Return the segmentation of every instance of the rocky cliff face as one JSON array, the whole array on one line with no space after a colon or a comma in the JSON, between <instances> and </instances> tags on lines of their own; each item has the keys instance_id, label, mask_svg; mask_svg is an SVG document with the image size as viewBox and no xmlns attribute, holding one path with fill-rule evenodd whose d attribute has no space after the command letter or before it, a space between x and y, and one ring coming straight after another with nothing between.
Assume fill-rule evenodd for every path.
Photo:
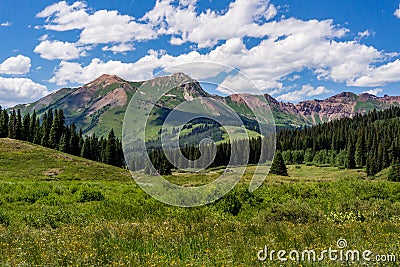
<instances>
[{"instance_id":1,"label":"rocky cliff face","mask_svg":"<svg viewBox=\"0 0 400 267\"><path fill-rule=\"evenodd\" d=\"M282 112L298 117L302 117L308 124L314 125L323 122L328 122L337 119L348 117L352 117L358 114L365 114L375 109L382 110L390 107L391 106L400 106L400 96L390 96L386 95L383 97L379 97L366 93L358 95L350 92L344 92L328 98L324 100L314 100L304 101L297 104L279 102L270 97L269 98L270 104L276 106L276 108Z\"/></svg>"}]
</instances>

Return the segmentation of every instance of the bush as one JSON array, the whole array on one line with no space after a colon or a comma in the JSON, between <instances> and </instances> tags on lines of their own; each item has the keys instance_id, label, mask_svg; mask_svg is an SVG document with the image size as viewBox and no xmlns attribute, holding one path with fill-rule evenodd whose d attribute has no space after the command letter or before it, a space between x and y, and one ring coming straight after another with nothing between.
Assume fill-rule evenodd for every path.
<instances>
[{"instance_id":1,"label":"bush","mask_svg":"<svg viewBox=\"0 0 400 267\"><path fill-rule=\"evenodd\" d=\"M71 213L63 209L44 209L43 211L26 214L23 219L27 225L37 228L44 228L49 226L54 229L73 222L73 217Z\"/></svg>"},{"instance_id":2,"label":"bush","mask_svg":"<svg viewBox=\"0 0 400 267\"><path fill-rule=\"evenodd\" d=\"M94 189L84 188L81 192L78 201L82 203L86 202L95 201L101 201L105 198L101 191Z\"/></svg>"},{"instance_id":3,"label":"bush","mask_svg":"<svg viewBox=\"0 0 400 267\"><path fill-rule=\"evenodd\" d=\"M217 206L218 209L235 216L239 213L242 207L242 203L241 202L237 196L233 194L228 194L218 201Z\"/></svg>"},{"instance_id":4,"label":"bush","mask_svg":"<svg viewBox=\"0 0 400 267\"><path fill-rule=\"evenodd\" d=\"M295 200L291 200L287 202L278 205L272 209L272 218L269 220L280 221L286 221L296 223L308 223L317 222L321 216L321 212L312 208L306 203Z\"/></svg>"},{"instance_id":5,"label":"bush","mask_svg":"<svg viewBox=\"0 0 400 267\"><path fill-rule=\"evenodd\" d=\"M10 221L9 217L5 214L6 213L0 212L0 224L7 226L11 225L10 224Z\"/></svg>"},{"instance_id":6,"label":"bush","mask_svg":"<svg viewBox=\"0 0 400 267\"><path fill-rule=\"evenodd\" d=\"M236 188L215 203L217 209L235 216L238 215L241 210L250 207L254 207L263 202L263 199L254 195L254 194L248 191L247 188L242 188L238 187L240 188Z\"/></svg>"}]
</instances>

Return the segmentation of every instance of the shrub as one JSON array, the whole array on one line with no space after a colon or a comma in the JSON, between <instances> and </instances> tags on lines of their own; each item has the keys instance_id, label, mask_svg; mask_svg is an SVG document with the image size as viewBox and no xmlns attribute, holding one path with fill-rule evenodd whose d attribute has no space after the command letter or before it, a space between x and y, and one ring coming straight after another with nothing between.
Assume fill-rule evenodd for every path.
<instances>
[{"instance_id":1,"label":"shrub","mask_svg":"<svg viewBox=\"0 0 400 267\"><path fill-rule=\"evenodd\" d=\"M236 188L229 193L218 201L216 203L216 207L217 209L235 216L238 215L241 210L247 207L253 207L264 201L263 199L254 195L254 194L248 191L247 188L242 188L238 187L240 188Z\"/></svg>"},{"instance_id":2,"label":"shrub","mask_svg":"<svg viewBox=\"0 0 400 267\"><path fill-rule=\"evenodd\" d=\"M9 217L5 214L6 213L0 212L0 224L7 226L11 225L10 224L10 221Z\"/></svg>"},{"instance_id":3,"label":"shrub","mask_svg":"<svg viewBox=\"0 0 400 267\"><path fill-rule=\"evenodd\" d=\"M239 213L242 207L242 204L238 197L234 194L228 194L218 201L217 206L218 209L235 216Z\"/></svg>"},{"instance_id":4,"label":"shrub","mask_svg":"<svg viewBox=\"0 0 400 267\"><path fill-rule=\"evenodd\" d=\"M287 202L276 206L272 210L272 218L269 220L282 221L286 221L296 223L308 223L317 222L321 216L321 212L310 207L307 203L301 202L297 200L291 200Z\"/></svg>"},{"instance_id":5,"label":"shrub","mask_svg":"<svg viewBox=\"0 0 400 267\"><path fill-rule=\"evenodd\" d=\"M95 201L101 201L105 198L101 191L94 189L84 188L81 192L78 201L82 203L86 202Z\"/></svg>"}]
</instances>

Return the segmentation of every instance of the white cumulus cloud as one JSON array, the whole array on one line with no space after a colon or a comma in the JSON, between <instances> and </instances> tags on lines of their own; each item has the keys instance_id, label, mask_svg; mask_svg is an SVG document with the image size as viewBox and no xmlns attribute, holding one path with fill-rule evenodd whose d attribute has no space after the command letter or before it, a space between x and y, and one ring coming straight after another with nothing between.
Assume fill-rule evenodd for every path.
<instances>
[{"instance_id":1,"label":"white cumulus cloud","mask_svg":"<svg viewBox=\"0 0 400 267\"><path fill-rule=\"evenodd\" d=\"M398 18L400 18L400 6L399 4L399 8L395 10L394 15Z\"/></svg>"},{"instance_id":2,"label":"white cumulus cloud","mask_svg":"<svg viewBox=\"0 0 400 267\"><path fill-rule=\"evenodd\" d=\"M149 55L134 63L126 63L119 61L110 60L105 62L95 57L88 66L83 66L79 63L62 61L59 66L54 75L50 80L50 82L60 85L65 85L69 83L85 84L105 73L117 75L128 80L144 80L152 77L153 71L156 66L152 63L155 62L154 55Z\"/></svg>"},{"instance_id":3,"label":"white cumulus cloud","mask_svg":"<svg viewBox=\"0 0 400 267\"><path fill-rule=\"evenodd\" d=\"M220 40L225 40L233 38L248 36L257 37L261 37L265 36L257 22L261 19L269 20L276 16L277 12L275 6L268 1L254 0L237 0L230 3L225 13L219 13L209 9L199 15L196 11L195 1L185 1L177 6L172 4L176 1L168 0L164 1L158 0L154 8L145 15L142 20L147 21L157 29L157 33L171 35L171 44L176 45L180 45L186 42L190 42L197 43L200 48L208 47L212 47Z\"/></svg>"},{"instance_id":4,"label":"white cumulus cloud","mask_svg":"<svg viewBox=\"0 0 400 267\"><path fill-rule=\"evenodd\" d=\"M40 44L35 47L34 52L40 54L41 57L45 59L52 60L56 59L67 60L75 59L79 58L82 53L84 52L84 48L79 48L73 43L57 41L44 40Z\"/></svg>"},{"instance_id":5,"label":"white cumulus cloud","mask_svg":"<svg viewBox=\"0 0 400 267\"><path fill-rule=\"evenodd\" d=\"M292 79L294 74L308 71L313 72L317 79L343 83L353 86L367 86L376 87L399 79L396 61L388 62L396 56L361 43L361 39L374 33L368 30L357 34L354 40L343 39L348 36L349 30L342 26L334 24L333 20L305 20L282 17L276 20L277 8L267 0L234 0L224 11L206 10L199 13L196 0L157 0L153 8L141 18L137 19L114 10L103 10L93 11L83 2L68 3L64 1L48 6L36 16L46 19L45 29L57 31L65 31L73 29L80 31L79 39L75 45L67 42L42 40L42 44L63 46L57 51L43 49L42 57L63 59L50 81L61 85L87 82L104 72L119 75L126 79L138 80L151 77L152 71L161 68L169 67L188 62L215 62L228 65L239 69L253 81L263 92L281 94L285 92L284 81ZM96 58L86 65L67 61L82 56L82 47L103 44L102 50L114 53L125 53L134 50L135 42L154 39L162 36L169 36L171 45L180 45L188 43L197 48L207 48L203 50L187 52L174 56L165 52L161 53L154 51L135 62L124 62L112 60L106 61ZM190 68L187 72L197 78L209 76L211 71ZM252 47L248 47L244 42L245 37L255 37L260 41ZM238 80L236 89L244 92L251 90ZM224 82L226 86L231 86L237 77L227 76ZM217 75L225 70L213 70L213 75ZM382 66L376 67L379 62Z\"/></svg>"},{"instance_id":6,"label":"white cumulus cloud","mask_svg":"<svg viewBox=\"0 0 400 267\"><path fill-rule=\"evenodd\" d=\"M0 74L17 75L25 74L29 72L30 71L31 63L31 59L28 57L21 55L16 55L18 56L8 58L1 63L0 64Z\"/></svg>"},{"instance_id":7,"label":"white cumulus cloud","mask_svg":"<svg viewBox=\"0 0 400 267\"><path fill-rule=\"evenodd\" d=\"M382 86L394 82L400 82L400 59L398 59L393 62L390 62L386 64L382 65L378 67L372 67L368 69L365 73L353 81L348 83L348 85L353 86L358 86L362 87L364 86L369 87Z\"/></svg>"},{"instance_id":8,"label":"white cumulus cloud","mask_svg":"<svg viewBox=\"0 0 400 267\"><path fill-rule=\"evenodd\" d=\"M375 88L377 89L373 89L363 92L364 93L365 93L377 96L379 94L383 93L384 89L380 88Z\"/></svg>"},{"instance_id":9,"label":"white cumulus cloud","mask_svg":"<svg viewBox=\"0 0 400 267\"><path fill-rule=\"evenodd\" d=\"M332 91L323 86L320 86L316 88L310 85L303 85L301 90L299 90L283 94L277 97L277 100L284 101L298 101L302 100L306 98L312 97L324 94L331 93Z\"/></svg>"},{"instance_id":10,"label":"white cumulus cloud","mask_svg":"<svg viewBox=\"0 0 400 267\"><path fill-rule=\"evenodd\" d=\"M36 15L36 17L41 18L46 18L47 23L44 27L49 30L62 31L66 31L76 29L82 29L87 20L89 15L87 14L86 9L87 5L83 2L78 1L70 5L65 1L60 1L62 2L55 3L47 7Z\"/></svg>"},{"instance_id":11,"label":"white cumulus cloud","mask_svg":"<svg viewBox=\"0 0 400 267\"><path fill-rule=\"evenodd\" d=\"M104 46L102 49L102 51L111 51L115 54L118 53L122 53L132 51L136 50L135 49L133 45L134 44L126 43L121 43L121 44L110 46Z\"/></svg>"},{"instance_id":12,"label":"white cumulus cloud","mask_svg":"<svg viewBox=\"0 0 400 267\"><path fill-rule=\"evenodd\" d=\"M0 105L8 107L18 104L23 103L29 103L35 101L40 98L48 94L49 92L45 86L34 82L30 79L26 78L6 78L0 77Z\"/></svg>"},{"instance_id":13,"label":"white cumulus cloud","mask_svg":"<svg viewBox=\"0 0 400 267\"><path fill-rule=\"evenodd\" d=\"M111 42L116 43L126 43L135 40L147 40L154 39L156 36L150 25L136 22L133 17L126 15L121 15L118 11L112 10L100 10L89 15L86 3L82 2L76 2L70 5L66 1L62 1L47 7L36 15L38 18L46 18L46 24L44 29L58 31L81 30L80 36L78 44L106 44Z\"/></svg>"}]
</instances>

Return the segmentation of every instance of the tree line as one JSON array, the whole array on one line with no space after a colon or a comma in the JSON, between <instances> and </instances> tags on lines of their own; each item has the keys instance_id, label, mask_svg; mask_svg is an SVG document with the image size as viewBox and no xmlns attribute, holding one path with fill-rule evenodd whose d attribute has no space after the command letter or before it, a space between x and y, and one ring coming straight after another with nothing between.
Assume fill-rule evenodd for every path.
<instances>
[{"instance_id":1,"label":"tree line","mask_svg":"<svg viewBox=\"0 0 400 267\"><path fill-rule=\"evenodd\" d=\"M315 126L302 129L284 129L278 132L276 137L277 141L276 147L279 158L279 167L284 174L287 171L280 160L281 156L286 164L303 164L335 166L352 169L357 168L366 168L367 175L372 176L392 165L394 170L399 169L400 159L400 107L392 107L382 111L375 110L365 115L358 114L352 118L344 118ZM219 144L214 148L210 146L188 145L181 147L180 152L190 161L185 168L196 168L195 162L201 155L205 154L205 160L213 154L212 150L216 149L214 161L208 167L226 166L230 163L236 165L263 163L271 160L271 155L273 139L257 137L246 140L237 140ZM153 149L150 153L150 160L155 163L155 168L162 174L169 174L174 167L169 163L164 153L170 154L169 157L173 157L178 151L163 151L159 149ZM249 150L244 149L249 142ZM248 154L248 161L244 160Z\"/></svg>"},{"instance_id":2,"label":"tree line","mask_svg":"<svg viewBox=\"0 0 400 267\"><path fill-rule=\"evenodd\" d=\"M260 137L222 142L216 145L204 143L197 144L186 144L178 150L168 149L154 148L149 151L149 158L154 168L153 170L150 164L146 163L145 156L142 162L135 162L135 170L145 169L145 173L150 174L157 172L162 175L166 175L171 174L171 170L176 168L181 169L199 169L212 168L226 166L241 166L249 164L254 164L271 162L274 154L275 144L273 137ZM179 165L175 166L169 162L168 158ZM179 157L180 153L183 157Z\"/></svg>"},{"instance_id":3,"label":"tree line","mask_svg":"<svg viewBox=\"0 0 400 267\"><path fill-rule=\"evenodd\" d=\"M400 107L392 107L383 111L375 110L365 115L357 115L352 118L346 118L302 129L285 129L278 132L276 148L281 154L286 164L303 164L326 165L350 168L366 168L367 175L374 175L391 165L398 166L400 159ZM115 135L112 129L106 138L99 138L94 134L90 136L83 136L82 131L77 129L74 123L66 125L63 109L48 110L40 119L35 112L22 116L20 110L8 112L0 107L0 138L8 137L33 143L85 158L117 166L125 166L121 141ZM264 163L272 160L275 147L274 136L224 142L216 145L204 144L185 144L178 150L163 150L153 146L148 146L148 155L155 169L150 168L144 157L138 157L137 161L129 163L137 170L145 170L148 174L156 170L161 174L170 174L174 167L167 158L178 158L178 153L182 153L187 160L179 163L181 168L208 168L232 165L238 165ZM197 131L201 132L207 132L211 129L204 127ZM206 164L214 154L216 156L210 164ZM197 161L201 155L203 162Z\"/></svg>"},{"instance_id":4,"label":"tree line","mask_svg":"<svg viewBox=\"0 0 400 267\"><path fill-rule=\"evenodd\" d=\"M392 107L388 109L381 111L374 110L366 115L359 114L352 118L344 118L315 126L298 130L292 130L288 129L280 131L277 138L277 149L283 151L283 156L287 164L298 164L305 163L321 165L325 164L334 166L345 167L351 169L365 167L368 175L372 176L391 165L399 164L400 156L400 107Z\"/></svg>"},{"instance_id":5,"label":"tree line","mask_svg":"<svg viewBox=\"0 0 400 267\"><path fill-rule=\"evenodd\" d=\"M46 147L54 149L70 154L96 161L120 167L124 166L124 159L121 141L115 135L113 128L109 133L107 138L99 138L94 134L90 136L83 136L82 131L77 129L76 124L66 125L64 113L62 109L48 109L40 119L34 110L32 114L28 113L22 116L20 109L9 112L0 106L0 138L10 138L29 142Z\"/></svg>"}]
</instances>

